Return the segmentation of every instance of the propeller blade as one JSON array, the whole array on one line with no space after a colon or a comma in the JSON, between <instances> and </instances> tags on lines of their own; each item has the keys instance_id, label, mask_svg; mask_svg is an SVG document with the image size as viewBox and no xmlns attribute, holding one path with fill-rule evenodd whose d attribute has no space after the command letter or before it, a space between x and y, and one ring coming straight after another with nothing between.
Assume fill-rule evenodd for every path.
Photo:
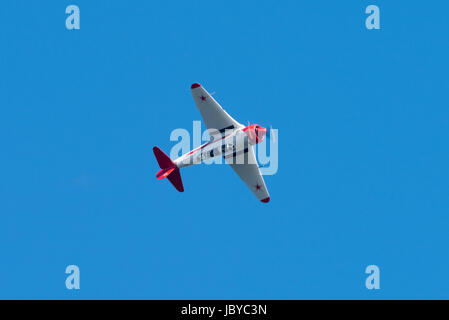
<instances>
[{"instance_id":1,"label":"propeller blade","mask_svg":"<svg viewBox=\"0 0 449 320\"><path fill-rule=\"evenodd\" d=\"M253 135L252 130L249 129L248 132L249 130L249 134L250 140L253 140ZM248 128L250 125L250 121L248 121Z\"/></svg>"}]
</instances>

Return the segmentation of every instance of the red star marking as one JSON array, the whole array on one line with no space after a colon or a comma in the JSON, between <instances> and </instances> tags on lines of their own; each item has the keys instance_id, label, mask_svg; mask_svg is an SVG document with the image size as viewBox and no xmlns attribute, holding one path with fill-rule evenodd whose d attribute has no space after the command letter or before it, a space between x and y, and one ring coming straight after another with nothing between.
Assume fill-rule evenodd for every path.
<instances>
[{"instance_id":1,"label":"red star marking","mask_svg":"<svg viewBox=\"0 0 449 320\"><path fill-rule=\"evenodd\" d=\"M205 101L206 99L206 97L204 96L202 96L200 97L202 101Z\"/></svg>"},{"instance_id":2,"label":"red star marking","mask_svg":"<svg viewBox=\"0 0 449 320\"><path fill-rule=\"evenodd\" d=\"M255 185L256 190L260 190L261 188L261 186L257 184L256 187Z\"/></svg>"}]
</instances>

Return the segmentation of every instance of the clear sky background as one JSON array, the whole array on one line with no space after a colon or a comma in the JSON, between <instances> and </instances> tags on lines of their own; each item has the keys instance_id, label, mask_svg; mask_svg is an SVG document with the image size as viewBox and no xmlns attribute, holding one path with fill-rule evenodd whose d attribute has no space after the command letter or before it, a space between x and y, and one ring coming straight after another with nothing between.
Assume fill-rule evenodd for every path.
<instances>
[{"instance_id":1,"label":"clear sky background","mask_svg":"<svg viewBox=\"0 0 449 320\"><path fill-rule=\"evenodd\" d=\"M0 298L83 299L338 299L449 298L449 149L449 26L447 1L90 1L6 1L0 5ZM174 128L192 129L192 120L202 120L189 91L193 81L203 84L237 121L257 123L279 129L279 172L265 178L272 200L266 205L256 199L228 166L196 166L181 171L186 192L180 194L166 181L156 181L157 164L151 150L155 144L168 153L174 144L168 137ZM81 7L81 30L70 31L65 28L65 7L71 3ZM81 269L81 290L65 289L65 268L74 263ZM372 3L380 7L381 30L365 29L365 8ZM365 289L365 268L372 263L380 267L380 291Z\"/></svg>"}]
</instances>

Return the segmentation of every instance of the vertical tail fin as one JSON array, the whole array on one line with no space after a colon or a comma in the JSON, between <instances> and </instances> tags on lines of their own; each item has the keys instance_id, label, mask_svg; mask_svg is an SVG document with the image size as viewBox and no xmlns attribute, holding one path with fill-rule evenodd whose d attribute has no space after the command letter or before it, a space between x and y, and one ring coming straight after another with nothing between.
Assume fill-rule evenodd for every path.
<instances>
[{"instance_id":1,"label":"vertical tail fin","mask_svg":"<svg viewBox=\"0 0 449 320\"><path fill-rule=\"evenodd\" d=\"M167 177L168 179L179 192L183 192L184 190L179 168L176 165L162 150L155 146L153 149L153 151L159 166L161 169L156 175L157 179L162 179Z\"/></svg>"}]
</instances>

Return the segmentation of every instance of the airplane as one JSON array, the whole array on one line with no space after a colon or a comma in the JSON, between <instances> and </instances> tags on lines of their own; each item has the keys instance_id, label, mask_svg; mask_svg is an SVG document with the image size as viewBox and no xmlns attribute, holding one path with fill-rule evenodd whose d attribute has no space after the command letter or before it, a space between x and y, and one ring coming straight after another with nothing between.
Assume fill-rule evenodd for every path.
<instances>
[{"instance_id":1,"label":"airplane","mask_svg":"<svg viewBox=\"0 0 449 320\"><path fill-rule=\"evenodd\" d=\"M211 136L211 141L208 142L173 160L160 149L156 146L152 149L160 168L155 177L160 180L166 177L179 192L183 192L184 188L180 173L180 169L217 157L223 157L246 185L261 202L266 203L270 202L270 196L257 163L253 146L261 142L267 134L267 129L256 124L245 126L233 119L200 84L196 83L191 85L191 93Z\"/></svg>"}]
</instances>

